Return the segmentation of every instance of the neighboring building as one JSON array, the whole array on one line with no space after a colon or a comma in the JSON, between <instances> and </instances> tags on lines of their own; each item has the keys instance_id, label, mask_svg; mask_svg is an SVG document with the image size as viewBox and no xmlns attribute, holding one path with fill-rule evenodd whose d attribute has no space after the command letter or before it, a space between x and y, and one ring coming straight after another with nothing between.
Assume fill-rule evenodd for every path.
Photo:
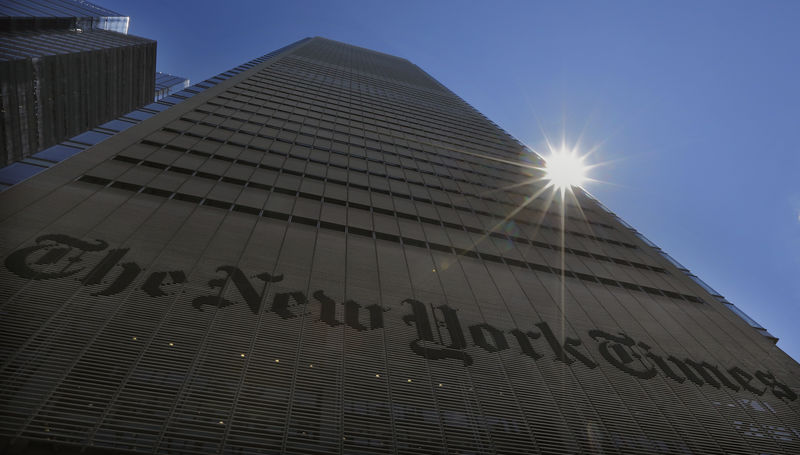
<instances>
[{"instance_id":1,"label":"neighboring building","mask_svg":"<svg viewBox=\"0 0 800 455\"><path fill-rule=\"evenodd\" d=\"M0 192L5 190L53 166L57 165L62 161L99 143L130 127L150 118L154 115L206 90L241 72L261 63L284 49L280 49L238 66L230 70L162 98L155 102L126 113L115 119L88 130L22 160L13 163L0 169Z\"/></svg>"},{"instance_id":2,"label":"neighboring building","mask_svg":"<svg viewBox=\"0 0 800 455\"><path fill-rule=\"evenodd\" d=\"M566 206L563 259L560 209L547 191L539 195L542 160L416 66L400 58L320 38L302 40L191 97L0 193L0 437L0 451L7 453L339 453L439 454L444 453L800 453L800 366L654 246L582 191Z\"/></svg>"},{"instance_id":3,"label":"neighboring building","mask_svg":"<svg viewBox=\"0 0 800 455\"><path fill-rule=\"evenodd\" d=\"M24 0L0 5L0 93L2 97L0 116L0 167L25 158L78 134L151 102L155 93L154 80L156 57L156 41L127 35L128 18L83 1L46 1Z\"/></svg>"},{"instance_id":4,"label":"neighboring building","mask_svg":"<svg viewBox=\"0 0 800 455\"><path fill-rule=\"evenodd\" d=\"M189 79L179 76L175 76L160 72L156 72L155 85L155 101L158 101L172 94L189 87L190 83Z\"/></svg>"},{"instance_id":5,"label":"neighboring building","mask_svg":"<svg viewBox=\"0 0 800 455\"><path fill-rule=\"evenodd\" d=\"M0 6L0 31L15 31L39 29L58 29L104 30L127 34L130 18L83 0L5 0Z\"/></svg>"}]
</instances>

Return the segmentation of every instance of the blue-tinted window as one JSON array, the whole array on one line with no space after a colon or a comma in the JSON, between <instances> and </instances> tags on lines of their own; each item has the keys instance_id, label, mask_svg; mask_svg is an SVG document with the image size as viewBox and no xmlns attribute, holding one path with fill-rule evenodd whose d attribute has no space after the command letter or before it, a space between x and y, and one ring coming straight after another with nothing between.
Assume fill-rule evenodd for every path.
<instances>
[{"instance_id":1,"label":"blue-tinted window","mask_svg":"<svg viewBox=\"0 0 800 455\"><path fill-rule=\"evenodd\" d=\"M4 168L0 169L0 182L4 184L11 185L15 184L32 176L44 170L45 168L28 164L17 162L19 163L14 163Z\"/></svg>"},{"instance_id":2,"label":"blue-tinted window","mask_svg":"<svg viewBox=\"0 0 800 455\"><path fill-rule=\"evenodd\" d=\"M73 155L82 151L80 148L70 147L60 144L58 144L34 155L32 157L55 162L59 162Z\"/></svg>"}]
</instances>

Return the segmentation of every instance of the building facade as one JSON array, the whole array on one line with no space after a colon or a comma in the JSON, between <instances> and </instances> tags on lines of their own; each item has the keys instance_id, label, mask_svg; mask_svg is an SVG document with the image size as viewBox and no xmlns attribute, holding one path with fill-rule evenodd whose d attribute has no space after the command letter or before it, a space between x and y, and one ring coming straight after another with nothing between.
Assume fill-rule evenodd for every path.
<instances>
[{"instance_id":1,"label":"building facade","mask_svg":"<svg viewBox=\"0 0 800 455\"><path fill-rule=\"evenodd\" d=\"M800 366L665 255L580 190L562 206L541 180L541 159L408 60L320 38L302 41L0 193L0 447L8 453L227 453L431 453L800 453Z\"/></svg>"},{"instance_id":2,"label":"building facade","mask_svg":"<svg viewBox=\"0 0 800 455\"><path fill-rule=\"evenodd\" d=\"M156 41L127 34L128 18L86 2L63 0L42 1L26 0L0 5L0 167L4 167L151 102L155 92Z\"/></svg>"}]
</instances>

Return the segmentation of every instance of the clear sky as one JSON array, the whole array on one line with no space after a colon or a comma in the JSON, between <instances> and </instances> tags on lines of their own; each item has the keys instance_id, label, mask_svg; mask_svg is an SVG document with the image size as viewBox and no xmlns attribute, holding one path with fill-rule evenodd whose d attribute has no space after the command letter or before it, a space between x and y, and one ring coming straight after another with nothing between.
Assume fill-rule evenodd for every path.
<instances>
[{"instance_id":1,"label":"clear sky","mask_svg":"<svg viewBox=\"0 0 800 455\"><path fill-rule=\"evenodd\" d=\"M797 144L800 127L800 1L539 2L355 1L163 1L95 0L100 5L131 16L130 33L158 40L158 70L200 81L306 36L322 36L404 57L417 64L504 129L539 152L543 149L543 133L573 142L580 137L585 148L600 146L590 161L611 163L597 170L594 176L612 184L591 184L586 188L607 206L777 336L780 348L800 360L800 155Z\"/></svg>"}]
</instances>

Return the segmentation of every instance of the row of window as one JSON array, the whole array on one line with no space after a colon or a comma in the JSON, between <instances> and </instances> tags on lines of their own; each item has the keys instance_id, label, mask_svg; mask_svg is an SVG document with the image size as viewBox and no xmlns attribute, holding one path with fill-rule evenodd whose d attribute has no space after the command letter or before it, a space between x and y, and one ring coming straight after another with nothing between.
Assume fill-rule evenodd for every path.
<instances>
[{"instance_id":1,"label":"row of window","mask_svg":"<svg viewBox=\"0 0 800 455\"><path fill-rule=\"evenodd\" d=\"M288 81L270 81L269 85L261 86L248 80L227 91L231 93L250 92L245 94L260 101L254 105L271 107L278 109L282 106L294 106L304 112L297 118L306 119L311 112L327 113L333 116L330 121L335 122L340 119L349 121L350 126L357 122L361 130L382 129L395 140L399 139L412 141L419 144L434 143L446 151L464 148L458 144L454 147L447 147L442 137L451 132L441 129L431 129L430 124L423 125L417 118L421 113L400 117L396 108L387 109L384 103L373 103L369 106L353 107L351 97L347 92L336 98L325 87L319 89L305 84L301 85ZM516 142L513 147L487 148L478 144L467 146L489 156L498 156L502 158L515 157L522 148ZM487 160L480 165L489 165L495 168L518 174L518 169L513 166ZM429 136L420 136L421 130L433 133ZM282 104L276 103L273 98L281 99ZM465 155L456 153L463 161ZM241 87L254 87L250 90L246 90Z\"/></svg>"},{"instance_id":2,"label":"row of window","mask_svg":"<svg viewBox=\"0 0 800 455\"><path fill-rule=\"evenodd\" d=\"M423 71L406 60L398 57L364 49L345 49L335 44L318 41L312 45L303 47L288 55L286 59L305 61L310 60L329 69L340 69L359 74L386 79L399 84L407 84L411 87L417 87L441 92L442 88L437 82Z\"/></svg>"},{"instance_id":3,"label":"row of window","mask_svg":"<svg viewBox=\"0 0 800 455\"><path fill-rule=\"evenodd\" d=\"M470 202L473 208L456 204L447 196L436 191L448 191L441 187L421 182L412 182L400 177L390 176L377 172L351 167L341 163L328 163L321 160L337 156L336 152L323 154L316 159L312 154L308 157L299 157L288 151L269 150L264 158L260 157L254 152L254 147L249 147L250 154L245 158L246 153L235 150L218 150L213 153L194 149L188 149L174 145L166 145L165 150L187 153L194 156L210 157L221 162L238 164L252 168L256 167L295 176L328 180L335 183L349 181L352 186L402 198L453 209L463 212L499 219L505 219L506 215L490 212L492 205L453 190L449 191ZM551 227L545 222L546 218L559 215L551 215L546 208L542 209L526 208L527 211L538 212L536 224L513 217L515 222L525 225L559 231L558 222L553 222ZM638 249L635 245L574 230L565 230L566 233L632 249ZM191 166L190 172L200 169L201 173L208 171L221 174L229 171L227 177L238 178L235 168L225 169L198 162ZM150 155L145 152L134 152L128 148L122 155L140 160ZM164 164L172 164L176 158L156 158ZM162 143L145 140L142 144L162 147ZM386 179L409 184L406 188L396 186ZM570 220L588 222L583 218L566 215ZM282 157L276 161L266 160L271 155ZM183 166L172 166L178 168L191 165L184 160ZM333 172L339 169L357 172ZM478 204L486 209L477 208ZM410 194L401 190L410 190ZM257 158L263 158L258 163Z\"/></svg>"},{"instance_id":4,"label":"row of window","mask_svg":"<svg viewBox=\"0 0 800 455\"><path fill-rule=\"evenodd\" d=\"M562 249L559 245L531 240L514 235L484 230L480 220L473 220L473 226L456 217L447 222L437 211L428 212L432 217L415 215L415 205L405 207L405 212L391 209L391 203L386 207L378 207L365 192L360 198L364 203L334 197L340 194L347 198L355 198L354 190L370 191L370 187L350 182L350 195L340 192L325 191L322 185L315 187L309 184L289 184L285 179L282 183L286 186L274 185L277 173L270 177L262 176L256 179L240 174L240 178L232 177L230 173L223 175L165 164L160 162L122 156L116 156L115 160L168 171L184 175L189 175L239 186L269 191L273 190L280 193L320 201L351 207L369 212L371 207L374 212L396 217L439 226L443 226L460 231L465 230L471 233L506 240L510 239L520 243L557 250ZM661 273L668 273L665 269L637 262L584 251L573 248L565 248L568 252L578 255ZM328 177L290 172L290 176L300 177L347 187L349 182ZM414 197L401 193L371 189L378 193L409 200L419 201ZM538 225L532 228L553 231L556 235L560 232L560 228L544 225ZM262 165L250 162L246 166L274 170ZM232 203L239 194L229 194L227 203ZM432 201L426 200L421 202L429 204L436 204ZM398 207L400 201L395 200L393 205ZM588 236L570 231L583 238ZM206 196L205 190L201 190L202 196ZM498 223L491 222L487 225L494 225ZM92 177L106 178L96 175Z\"/></svg>"},{"instance_id":5,"label":"row of window","mask_svg":"<svg viewBox=\"0 0 800 455\"><path fill-rule=\"evenodd\" d=\"M429 131L432 125L439 126L448 132L448 138L457 142L466 141L488 151L507 148L517 144L501 129L487 128L487 124L479 113L458 97L450 93L446 96L424 92L417 92L410 96L381 96L377 103L369 98L370 93L352 89L348 86L332 88L327 84L319 90L315 90L315 95L329 99L337 98L356 101L361 103L354 112L358 113L376 110L394 117L399 111L408 113L405 119L414 122L416 132ZM295 93L307 92L306 83L311 82L313 87L323 85L306 79L303 84L297 84L298 76L305 75L299 73L296 62L280 61L248 81L268 81L268 85L259 87L261 89L274 90L276 86L283 85ZM305 65L305 69L310 69L311 73L326 70L316 65ZM386 108L386 101L391 101L393 108L390 113ZM370 86L375 80L365 80ZM445 106L451 106L455 109L441 109ZM350 77L350 73L345 73L344 77ZM277 73L283 69L284 74Z\"/></svg>"},{"instance_id":6,"label":"row of window","mask_svg":"<svg viewBox=\"0 0 800 455\"><path fill-rule=\"evenodd\" d=\"M455 111L464 108L465 103L413 64L400 61L392 65L392 72L375 71L363 65L364 61L355 62L352 66L336 64L325 59L313 58L292 53L271 67L291 73L295 78L311 79L316 82L323 81L361 92L379 94L385 96L393 96L399 99L418 101L430 100L441 110L451 108ZM459 112L463 120L476 116L464 115L468 112Z\"/></svg>"},{"instance_id":7,"label":"row of window","mask_svg":"<svg viewBox=\"0 0 800 455\"><path fill-rule=\"evenodd\" d=\"M381 148L366 146L364 151L370 156L362 158L349 153L345 142L335 139L329 140L303 134L300 130L283 129L279 131L269 127L263 127L257 132L243 127L239 129L225 125L225 121L215 124L210 119L189 114L182 116L181 120L203 126L195 133L191 129L187 132L169 128L164 130L214 141L226 141L227 143L258 150L265 150L270 143L263 140L275 141L276 147L280 141L287 144L296 143L303 147L374 162L390 166L387 170L412 166L415 172L477 186L474 191L467 192L474 194L500 190L483 182L477 182L450 175L463 169L453 168L456 172L436 169L439 164L389 150L385 145ZM512 199L510 203L483 195L480 199L507 205L512 211L525 204L523 211L539 211L528 207L530 194L524 194L503 189L503 194L509 194ZM616 229L612 226L595 220L586 219L584 214L593 210L581 206L578 210L578 216L568 215L570 219L597 225L609 229ZM427 184L427 186L446 191L461 194L460 189L454 190L437 185ZM259 126L259 123L237 119L238 121ZM216 114L198 108L196 111L215 115ZM546 200L547 196L541 195L535 199ZM576 206L568 202L568 208ZM221 131L214 131L207 128L214 128ZM488 187L486 191L479 187ZM228 131L234 134L228 134L223 131ZM429 163L426 169L422 166ZM449 167L445 163L440 166ZM351 148L350 152L357 150Z\"/></svg>"},{"instance_id":8,"label":"row of window","mask_svg":"<svg viewBox=\"0 0 800 455\"><path fill-rule=\"evenodd\" d=\"M68 30L60 30L44 32L34 31L0 35L0 48L3 52L4 60L27 58L34 58L56 54L65 54L108 49L118 47L133 46L152 43L150 40L131 35L127 35L99 30L80 32Z\"/></svg>"},{"instance_id":9,"label":"row of window","mask_svg":"<svg viewBox=\"0 0 800 455\"><path fill-rule=\"evenodd\" d=\"M469 199L476 210L492 211L491 206L496 205L494 216L504 217L504 211L516 211L522 206L522 214L537 216L547 213L552 205L552 201L543 198L529 199L520 197L510 203L484 195L480 197L470 196L483 192L468 180L442 176L436 172L411 169L396 163L388 163L372 157L361 157L341 151L323 151L299 145L290 145L297 138L283 137L266 139L260 135L252 140L247 146L237 143L223 131L209 131L210 126L201 121L197 127L192 127L179 138L180 131L169 127L163 129L164 133L157 133L150 136L142 143L157 145L167 144L171 150L184 151L189 150L238 157L244 154L244 150L266 153L260 163L301 172L307 167L307 161L340 169L408 184L411 193L422 199L429 199L429 193L436 199L450 205L450 197L439 192L454 194L457 199ZM587 219L581 211L568 206L566 217L574 221L585 222L608 229L608 225ZM228 141L216 151L216 141ZM325 170L313 165L318 172L325 176ZM386 187L395 185L388 183L380 186ZM339 174L328 169L327 173ZM207 142L196 142L199 138ZM531 207L534 202L539 207ZM206 138L201 134L210 134Z\"/></svg>"},{"instance_id":10,"label":"row of window","mask_svg":"<svg viewBox=\"0 0 800 455\"><path fill-rule=\"evenodd\" d=\"M499 161L477 155L444 149L440 149L432 153L421 149L426 146L418 141L401 139L396 125L392 131L379 124L372 125L345 117L323 114L320 107L307 110L297 107L292 111L287 109L292 105L284 100L284 105L273 101L265 101L257 103L243 100L241 96L233 98L223 94L216 98L228 100L226 104L215 100L209 100L208 105L219 106L214 110L208 110L201 107L197 111L211 113L229 120L234 125L237 121L262 126L269 126L280 130L284 128L296 130L302 133L337 142L375 149L406 150L418 161L490 178L516 184L520 178L530 179L532 175L519 172L521 166L534 166L533 162L520 162L520 166L506 165ZM252 114L249 118L241 116L242 111ZM536 156L522 151L533 160L538 160ZM334 109L333 113L338 115L343 114ZM535 169L527 168L530 173ZM258 107L254 109L247 106Z\"/></svg>"},{"instance_id":11,"label":"row of window","mask_svg":"<svg viewBox=\"0 0 800 455\"><path fill-rule=\"evenodd\" d=\"M289 75L292 80L302 79L304 83L312 84L316 87L324 86L323 96L328 99L339 99L345 101L348 107L352 105L346 101L355 101L364 112L369 112L374 110L385 111L385 105L390 102L394 108L393 113L405 112L413 118L415 123L421 121L415 133L425 135L432 127L441 126L448 131L444 134L450 142L458 144L473 144L477 147L488 150L505 149L515 145L508 136L500 133L500 129L487 128L487 123L468 105L453 95L416 90L413 96L408 96L396 90L376 90L373 86L374 79L361 80L354 82L350 80L334 80L334 88L326 81L321 81L302 68L287 68L282 62L269 69L271 73L285 69L284 73ZM375 103L375 98L381 101ZM270 75L265 71L264 76Z\"/></svg>"},{"instance_id":12,"label":"row of window","mask_svg":"<svg viewBox=\"0 0 800 455\"><path fill-rule=\"evenodd\" d=\"M469 257L547 273L575 278L590 282L603 284L670 298L698 303L704 302L698 297L636 284L557 268L535 263L518 260L470 250L457 250L447 245L380 232L328 221L283 213L257 207L242 205L180 192L173 192L161 189L102 178L85 175L78 180L87 183L187 202L287 221L371 238L389 241L405 245ZM612 259L581 252L580 255L608 261ZM545 248L551 248L548 244L532 243L532 245ZM293 190L283 194L298 195ZM322 200L313 195L305 195L316 200ZM566 251L574 254L575 249ZM370 207L357 207L368 210ZM336 201L341 205L345 201ZM649 266L639 264L645 268ZM628 265L623 260L622 264Z\"/></svg>"}]
</instances>

